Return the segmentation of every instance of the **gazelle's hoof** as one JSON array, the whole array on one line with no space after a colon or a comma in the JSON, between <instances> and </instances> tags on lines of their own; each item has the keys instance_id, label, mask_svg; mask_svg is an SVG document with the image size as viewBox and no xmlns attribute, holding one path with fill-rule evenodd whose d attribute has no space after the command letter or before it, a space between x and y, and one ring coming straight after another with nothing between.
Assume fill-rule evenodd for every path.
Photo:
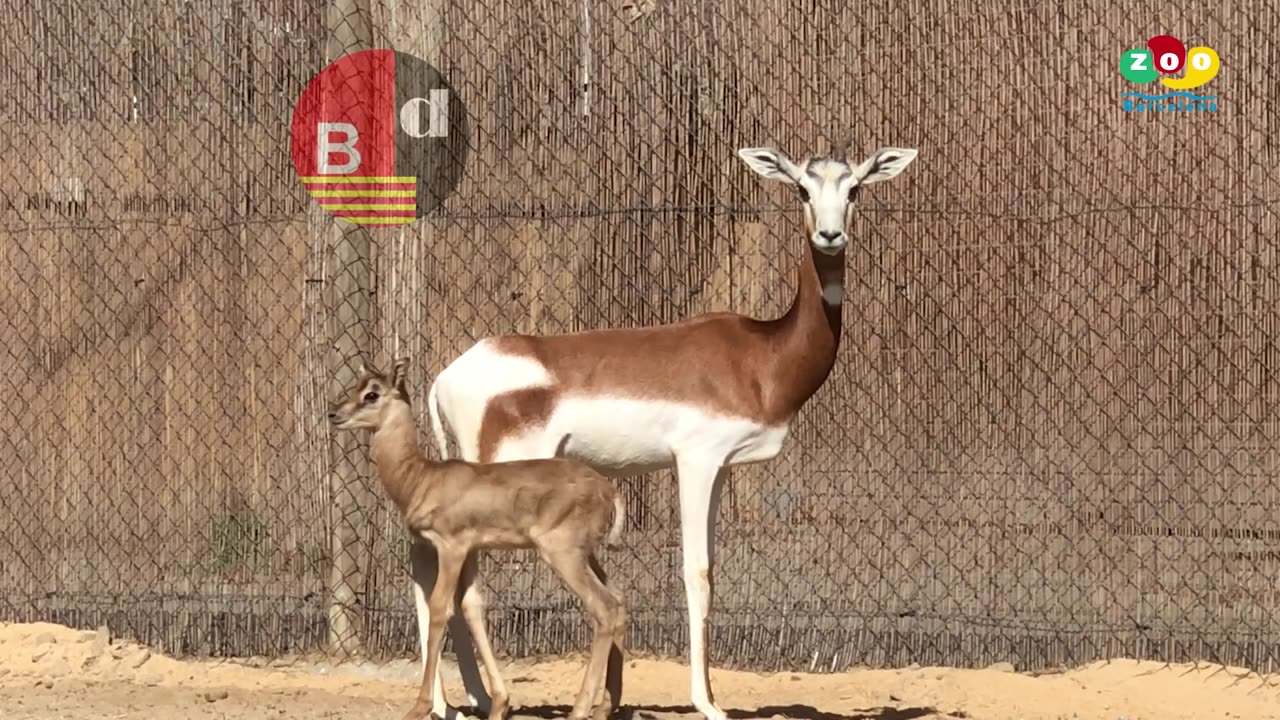
<instances>
[{"instance_id":1,"label":"gazelle's hoof","mask_svg":"<svg viewBox=\"0 0 1280 720\"><path fill-rule=\"evenodd\" d=\"M728 720L725 712L713 703L705 703L700 706L695 702L695 707L709 720Z\"/></svg>"}]
</instances>

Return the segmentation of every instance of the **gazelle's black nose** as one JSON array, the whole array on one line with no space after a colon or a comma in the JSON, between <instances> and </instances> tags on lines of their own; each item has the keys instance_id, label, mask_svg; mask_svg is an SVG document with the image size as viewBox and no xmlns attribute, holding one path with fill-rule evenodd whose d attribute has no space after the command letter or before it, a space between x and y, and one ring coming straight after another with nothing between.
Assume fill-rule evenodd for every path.
<instances>
[{"instance_id":1,"label":"gazelle's black nose","mask_svg":"<svg viewBox=\"0 0 1280 720\"><path fill-rule=\"evenodd\" d=\"M844 234L840 231L819 231L819 236L826 240L830 241L834 241L840 238Z\"/></svg>"}]
</instances>

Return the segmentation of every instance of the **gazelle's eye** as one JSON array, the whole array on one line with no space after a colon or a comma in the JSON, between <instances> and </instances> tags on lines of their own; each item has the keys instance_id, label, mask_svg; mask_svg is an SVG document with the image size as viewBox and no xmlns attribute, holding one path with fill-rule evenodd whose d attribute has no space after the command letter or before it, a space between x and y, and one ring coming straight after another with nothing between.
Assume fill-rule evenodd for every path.
<instances>
[{"instance_id":1,"label":"gazelle's eye","mask_svg":"<svg viewBox=\"0 0 1280 720\"><path fill-rule=\"evenodd\" d=\"M804 202L808 202L810 197L808 191L801 185L797 185L798 194Z\"/></svg>"},{"instance_id":2,"label":"gazelle's eye","mask_svg":"<svg viewBox=\"0 0 1280 720\"><path fill-rule=\"evenodd\" d=\"M375 403L378 399L379 395L375 392L368 392L364 397L364 403L369 404Z\"/></svg>"},{"instance_id":3,"label":"gazelle's eye","mask_svg":"<svg viewBox=\"0 0 1280 720\"><path fill-rule=\"evenodd\" d=\"M857 198L859 193L860 187L859 185L854 185L849 192L848 198L849 202L854 202Z\"/></svg>"}]
</instances>

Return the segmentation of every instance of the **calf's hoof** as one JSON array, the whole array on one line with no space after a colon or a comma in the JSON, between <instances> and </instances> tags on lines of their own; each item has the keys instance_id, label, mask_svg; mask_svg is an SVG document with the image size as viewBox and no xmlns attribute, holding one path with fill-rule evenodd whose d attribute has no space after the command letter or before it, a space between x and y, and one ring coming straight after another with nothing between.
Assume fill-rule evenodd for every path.
<instances>
[{"instance_id":1,"label":"calf's hoof","mask_svg":"<svg viewBox=\"0 0 1280 720\"><path fill-rule=\"evenodd\" d=\"M565 720L608 720L614 709L608 702L598 704L589 710L581 710L575 709L568 714Z\"/></svg>"},{"instance_id":2,"label":"calf's hoof","mask_svg":"<svg viewBox=\"0 0 1280 720\"><path fill-rule=\"evenodd\" d=\"M491 703L488 714L488 720L505 720L509 709L509 703L506 697L495 697L491 699Z\"/></svg>"}]
</instances>

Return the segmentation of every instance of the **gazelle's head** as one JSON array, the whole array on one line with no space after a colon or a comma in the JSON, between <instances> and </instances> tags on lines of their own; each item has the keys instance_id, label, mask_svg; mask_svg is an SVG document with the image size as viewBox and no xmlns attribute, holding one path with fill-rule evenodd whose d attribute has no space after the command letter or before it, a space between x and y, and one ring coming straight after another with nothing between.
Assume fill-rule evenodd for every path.
<instances>
[{"instance_id":1,"label":"gazelle's head","mask_svg":"<svg viewBox=\"0 0 1280 720\"><path fill-rule=\"evenodd\" d=\"M382 426L387 408L397 401L409 401L404 383L404 370L409 362L408 357L395 359L390 376L372 367L361 365L356 382L345 394L343 398L330 409L329 416L330 422L339 429L367 429L376 431Z\"/></svg>"},{"instance_id":2,"label":"gazelle's head","mask_svg":"<svg viewBox=\"0 0 1280 720\"><path fill-rule=\"evenodd\" d=\"M846 161L844 147L833 151L830 157L807 158L798 164L790 160L782 151L771 148L741 148L737 153L752 170L764 177L792 185L796 188L803 203L806 228L813 246L820 252L834 255L840 252L848 242L847 226L860 189L864 185L889 179L897 175L915 159L918 150L905 148L884 147L859 164L851 165Z\"/></svg>"}]
</instances>

